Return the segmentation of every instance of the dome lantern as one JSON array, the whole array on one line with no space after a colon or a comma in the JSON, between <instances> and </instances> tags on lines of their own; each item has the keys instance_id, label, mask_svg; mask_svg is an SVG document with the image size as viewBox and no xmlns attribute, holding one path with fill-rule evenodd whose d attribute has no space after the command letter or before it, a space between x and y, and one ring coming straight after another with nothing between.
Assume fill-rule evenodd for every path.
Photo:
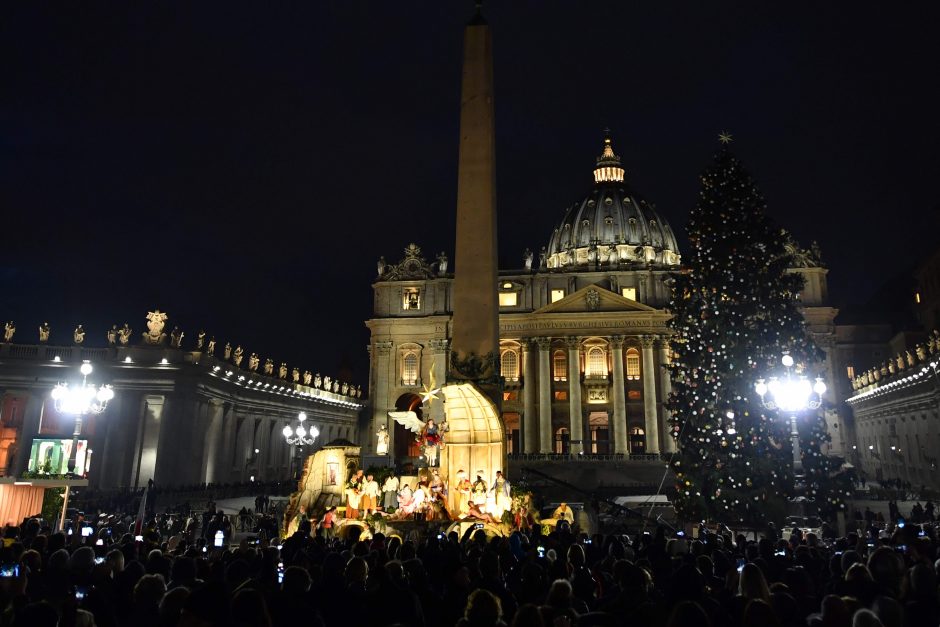
<instances>
[{"instance_id":1,"label":"dome lantern","mask_svg":"<svg viewBox=\"0 0 940 627\"><path fill-rule=\"evenodd\" d=\"M624 180L624 170L621 164L620 158L613 151L609 128L605 130L605 135L603 151L601 156L597 157L594 172L595 183L612 182L617 182L622 183Z\"/></svg>"}]
</instances>

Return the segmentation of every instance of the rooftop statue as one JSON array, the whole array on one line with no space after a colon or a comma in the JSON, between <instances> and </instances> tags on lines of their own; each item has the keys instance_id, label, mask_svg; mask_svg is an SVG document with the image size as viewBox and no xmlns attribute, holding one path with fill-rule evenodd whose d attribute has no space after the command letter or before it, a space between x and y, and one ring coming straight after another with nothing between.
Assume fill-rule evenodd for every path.
<instances>
[{"instance_id":1,"label":"rooftop statue","mask_svg":"<svg viewBox=\"0 0 940 627\"><path fill-rule=\"evenodd\" d=\"M287 362L282 362L278 370L278 375L280 379L286 379L287 377L288 369L286 363Z\"/></svg>"},{"instance_id":2,"label":"rooftop statue","mask_svg":"<svg viewBox=\"0 0 940 627\"><path fill-rule=\"evenodd\" d=\"M122 328L118 332L118 340L121 345L124 346L128 345L132 333L132 329L129 326L127 322L125 322Z\"/></svg>"},{"instance_id":3,"label":"rooftop statue","mask_svg":"<svg viewBox=\"0 0 940 627\"><path fill-rule=\"evenodd\" d=\"M78 345L82 344L85 338L85 331L80 323L73 331L73 337L74 343Z\"/></svg>"},{"instance_id":4,"label":"rooftop statue","mask_svg":"<svg viewBox=\"0 0 940 627\"><path fill-rule=\"evenodd\" d=\"M230 342L226 342L223 351L223 358L226 362L231 359L232 349Z\"/></svg>"},{"instance_id":5,"label":"rooftop statue","mask_svg":"<svg viewBox=\"0 0 940 627\"><path fill-rule=\"evenodd\" d=\"M265 361L263 371L265 375L273 375L274 371L274 364L272 358L267 358Z\"/></svg>"},{"instance_id":6,"label":"rooftop statue","mask_svg":"<svg viewBox=\"0 0 940 627\"><path fill-rule=\"evenodd\" d=\"M48 322L44 322L39 328L39 342L44 343L48 342L50 336L51 330L50 326Z\"/></svg>"},{"instance_id":7,"label":"rooftop statue","mask_svg":"<svg viewBox=\"0 0 940 627\"><path fill-rule=\"evenodd\" d=\"M208 342L206 351L209 356L214 356L215 349L216 343L214 336L212 336Z\"/></svg>"},{"instance_id":8,"label":"rooftop statue","mask_svg":"<svg viewBox=\"0 0 940 627\"><path fill-rule=\"evenodd\" d=\"M441 277L447 273L448 265L448 259L445 253L443 251L438 254L437 258L438 264L438 273Z\"/></svg>"},{"instance_id":9,"label":"rooftop statue","mask_svg":"<svg viewBox=\"0 0 940 627\"><path fill-rule=\"evenodd\" d=\"M534 258L533 252L528 248L526 248L523 253L523 261L524 267L526 271L531 271Z\"/></svg>"},{"instance_id":10,"label":"rooftop statue","mask_svg":"<svg viewBox=\"0 0 940 627\"><path fill-rule=\"evenodd\" d=\"M184 334L176 325L171 332L170 337L170 346L174 348L181 348L181 344Z\"/></svg>"},{"instance_id":11,"label":"rooftop statue","mask_svg":"<svg viewBox=\"0 0 940 627\"><path fill-rule=\"evenodd\" d=\"M295 367L294 367L291 372L291 379L293 383L299 383L300 381L301 374L299 368Z\"/></svg>"},{"instance_id":12,"label":"rooftop statue","mask_svg":"<svg viewBox=\"0 0 940 627\"><path fill-rule=\"evenodd\" d=\"M256 372L258 368L260 363L260 359L257 354L253 352L249 357L248 366L249 371Z\"/></svg>"},{"instance_id":13,"label":"rooftop statue","mask_svg":"<svg viewBox=\"0 0 940 627\"><path fill-rule=\"evenodd\" d=\"M15 325L13 321L9 321L5 324L4 331L4 342L8 343L12 342L13 337L16 329Z\"/></svg>"},{"instance_id":14,"label":"rooftop statue","mask_svg":"<svg viewBox=\"0 0 940 627\"><path fill-rule=\"evenodd\" d=\"M112 346L116 344L118 332L117 325L113 324L111 329L108 330L106 335L108 344Z\"/></svg>"},{"instance_id":15,"label":"rooftop statue","mask_svg":"<svg viewBox=\"0 0 940 627\"><path fill-rule=\"evenodd\" d=\"M309 370L305 370L303 374L303 384L309 387L312 383L312 379L313 375L312 374Z\"/></svg>"},{"instance_id":16,"label":"rooftop statue","mask_svg":"<svg viewBox=\"0 0 940 627\"><path fill-rule=\"evenodd\" d=\"M168 316L165 312L156 311L148 312L147 317L147 324L148 332L143 335L145 342L151 345L157 345L162 344L166 336L163 330Z\"/></svg>"},{"instance_id":17,"label":"rooftop statue","mask_svg":"<svg viewBox=\"0 0 940 627\"><path fill-rule=\"evenodd\" d=\"M319 372L315 374L314 381L314 387L318 389L321 387L322 381L320 373Z\"/></svg>"},{"instance_id":18,"label":"rooftop statue","mask_svg":"<svg viewBox=\"0 0 940 627\"><path fill-rule=\"evenodd\" d=\"M235 349L233 355L233 361L236 367L239 367L243 359L243 355L244 351L242 347L239 345Z\"/></svg>"},{"instance_id":19,"label":"rooftop statue","mask_svg":"<svg viewBox=\"0 0 940 627\"><path fill-rule=\"evenodd\" d=\"M197 335L196 340L196 344L195 346L196 350L202 350L205 342L205 335L206 335L205 331L200 329Z\"/></svg>"}]
</instances>

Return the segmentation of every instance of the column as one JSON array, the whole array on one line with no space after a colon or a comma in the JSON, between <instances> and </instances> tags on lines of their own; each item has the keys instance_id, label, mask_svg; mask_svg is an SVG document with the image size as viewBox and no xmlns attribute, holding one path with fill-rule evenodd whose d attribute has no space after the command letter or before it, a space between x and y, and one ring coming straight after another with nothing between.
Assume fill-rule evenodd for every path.
<instances>
[{"instance_id":1,"label":"column","mask_svg":"<svg viewBox=\"0 0 940 627\"><path fill-rule=\"evenodd\" d=\"M150 478L155 480L157 455L162 415L164 407L164 396L143 396L139 410L138 427L136 442L136 451L134 481L134 487L146 486Z\"/></svg>"},{"instance_id":2,"label":"column","mask_svg":"<svg viewBox=\"0 0 940 627\"><path fill-rule=\"evenodd\" d=\"M370 370L375 373L373 388L370 392L373 412L369 445L365 448L374 454L376 447L375 435L383 424L389 427L389 452L393 455L395 448L395 428L389 424L388 410L391 409L389 395L389 381L393 374L393 360L391 356L392 341L376 341L374 347L370 347Z\"/></svg>"},{"instance_id":3,"label":"column","mask_svg":"<svg viewBox=\"0 0 940 627\"><path fill-rule=\"evenodd\" d=\"M220 449L223 443L222 427L223 411L223 403L216 399L211 399L206 404L207 419L208 427L206 435L206 443L203 480L207 483L218 482L220 461Z\"/></svg>"},{"instance_id":4,"label":"column","mask_svg":"<svg viewBox=\"0 0 940 627\"><path fill-rule=\"evenodd\" d=\"M523 453L534 453L538 451L538 441L537 436L538 432L536 412L536 384L537 378L536 351L532 341L527 339L522 341L523 369L523 385L524 405L522 422Z\"/></svg>"},{"instance_id":5,"label":"column","mask_svg":"<svg viewBox=\"0 0 940 627\"><path fill-rule=\"evenodd\" d=\"M568 381L569 387L570 451L573 455L583 452L583 416L581 400L580 365L580 348L581 338L571 336L565 339L568 351Z\"/></svg>"},{"instance_id":6,"label":"column","mask_svg":"<svg viewBox=\"0 0 940 627\"><path fill-rule=\"evenodd\" d=\"M659 454L660 450L659 443L659 422L657 413L656 392L656 372L654 364L653 349L655 339L654 336L641 336L642 352L642 370L641 374L643 382L644 409L646 440L646 454Z\"/></svg>"},{"instance_id":7,"label":"column","mask_svg":"<svg viewBox=\"0 0 940 627\"><path fill-rule=\"evenodd\" d=\"M550 363L551 337L541 337L536 339L539 355L539 452L545 454L552 452L552 428L551 411L552 397Z\"/></svg>"},{"instance_id":8,"label":"column","mask_svg":"<svg viewBox=\"0 0 940 627\"><path fill-rule=\"evenodd\" d=\"M629 454L628 446L626 412L625 391L623 346L625 337L617 335L610 338L613 356L613 419L610 426L613 431L614 441L614 454Z\"/></svg>"},{"instance_id":9,"label":"column","mask_svg":"<svg viewBox=\"0 0 940 627\"><path fill-rule=\"evenodd\" d=\"M669 357L668 353L669 349L668 341L661 339L659 343L660 384L661 401L663 405L662 417L663 417L664 451L669 453L676 452L676 441L672 434L671 413L664 407L671 393L671 377L669 371L665 366L669 363Z\"/></svg>"}]
</instances>

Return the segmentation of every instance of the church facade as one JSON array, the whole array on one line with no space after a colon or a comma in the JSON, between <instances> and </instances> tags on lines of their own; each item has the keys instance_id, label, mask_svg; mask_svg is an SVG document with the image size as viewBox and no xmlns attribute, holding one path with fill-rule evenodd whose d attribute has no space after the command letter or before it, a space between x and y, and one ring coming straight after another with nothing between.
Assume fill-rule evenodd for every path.
<instances>
[{"instance_id":1,"label":"church facade","mask_svg":"<svg viewBox=\"0 0 940 627\"><path fill-rule=\"evenodd\" d=\"M664 217L625 182L624 170L608 136L593 171L594 186L583 199L568 208L562 221L554 226L538 255L525 250L520 269L499 270L499 361L503 387L500 412L505 430L505 446L510 458L652 460L676 450L665 401L670 393L668 310L671 276L683 270L674 231ZM440 403L422 404L428 393L446 381L452 326L452 276L443 252L429 263L418 246L410 244L397 264L380 259L375 283L373 316L365 323L371 332L369 397L371 402L371 433L389 427L391 462L418 458L413 435L387 417L390 410L412 410L439 423L444 416ZM797 268L807 281L801 297L808 329L827 354L823 375L832 381L836 309L827 306L826 271L818 261L818 256L796 249ZM844 446L842 419L837 407L827 413L834 449ZM375 435L362 445L375 452Z\"/></svg>"}]
</instances>

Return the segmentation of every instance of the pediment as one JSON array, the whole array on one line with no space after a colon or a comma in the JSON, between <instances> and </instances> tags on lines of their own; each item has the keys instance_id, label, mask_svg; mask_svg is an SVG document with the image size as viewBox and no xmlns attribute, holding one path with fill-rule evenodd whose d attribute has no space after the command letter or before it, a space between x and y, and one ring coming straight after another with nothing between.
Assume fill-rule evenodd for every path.
<instances>
[{"instance_id":1,"label":"pediment","mask_svg":"<svg viewBox=\"0 0 940 627\"><path fill-rule=\"evenodd\" d=\"M660 311L652 307L624 297L596 284L583 288L555 302L538 309L534 313L574 313L597 312L655 312Z\"/></svg>"}]
</instances>

